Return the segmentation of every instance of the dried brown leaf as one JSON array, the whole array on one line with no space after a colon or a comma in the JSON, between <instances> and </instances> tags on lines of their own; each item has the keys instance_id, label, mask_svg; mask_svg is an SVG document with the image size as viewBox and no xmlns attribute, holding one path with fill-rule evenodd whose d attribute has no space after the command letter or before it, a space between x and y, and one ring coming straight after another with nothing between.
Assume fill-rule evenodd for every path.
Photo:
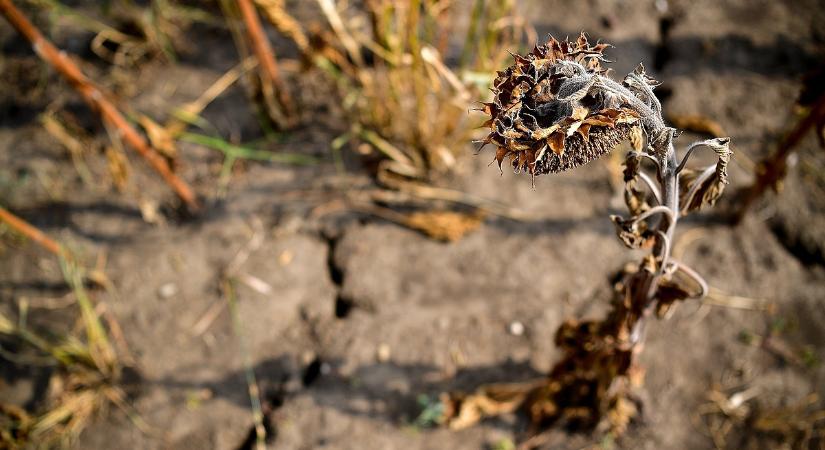
<instances>
[{"instance_id":1,"label":"dried brown leaf","mask_svg":"<svg viewBox=\"0 0 825 450\"><path fill-rule=\"evenodd\" d=\"M722 194L728 182L727 177L727 169L732 153L729 147L730 138L717 138L700 142L693 145L705 145L717 152L718 160L715 166L711 166L702 171L683 170L680 179L682 186L680 199L682 214L698 210L704 205L712 206Z\"/></svg>"},{"instance_id":2,"label":"dried brown leaf","mask_svg":"<svg viewBox=\"0 0 825 450\"><path fill-rule=\"evenodd\" d=\"M474 394L459 394L443 395L441 401L444 406L444 421L453 429L463 429L473 425L484 418L504 414L512 413L522 405L529 394L544 382L544 380L539 380L520 383L508 383L494 384L481 387Z\"/></svg>"},{"instance_id":3,"label":"dried brown leaf","mask_svg":"<svg viewBox=\"0 0 825 450\"><path fill-rule=\"evenodd\" d=\"M680 269L673 273L664 277L659 284L656 295L657 305L657 315L662 318L670 311L675 304L684 300L695 298L700 298L703 294L702 287L697 285L696 281L691 279L684 274Z\"/></svg>"},{"instance_id":4,"label":"dried brown leaf","mask_svg":"<svg viewBox=\"0 0 825 450\"><path fill-rule=\"evenodd\" d=\"M458 241L467 234L477 229L482 223L484 218L483 214L477 213L469 214L450 211L427 211L423 212L416 212L409 215L406 220L406 225L423 233L432 238L443 241L450 242Z\"/></svg>"},{"instance_id":5,"label":"dried brown leaf","mask_svg":"<svg viewBox=\"0 0 825 450\"><path fill-rule=\"evenodd\" d=\"M647 229L646 221L640 220L636 220L632 218L626 219L617 215L611 215L610 217L616 228L617 237L629 248L633 249L648 248L653 245L655 239L655 235Z\"/></svg>"}]
</instances>

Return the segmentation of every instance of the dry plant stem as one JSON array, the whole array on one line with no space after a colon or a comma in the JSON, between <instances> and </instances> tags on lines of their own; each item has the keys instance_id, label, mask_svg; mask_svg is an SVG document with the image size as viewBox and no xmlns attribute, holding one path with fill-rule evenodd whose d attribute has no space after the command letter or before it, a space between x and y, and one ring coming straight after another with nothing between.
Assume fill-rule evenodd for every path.
<instances>
[{"instance_id":1,"label":"dry plant stem","mask_svg":"<svg viewBox=\"0 0 825 450\"><path fill-rule=\"evenodd\" d=\"M4 208L0 206L0 222L5 223L12 228L43 247L52 253L58 256L62 256L69 259L71 255L58 243L49 237L38 229L22 219L13 214Z\"/></svg>"},{"instance_id":2,"label":"dry plant stem","mask_svg":"<svg viewBox=\"0 0 825 450\"><path fill-rule=\"evenodd\" d=\"M31 42L35 52L42 59L54 67L81 95L87 103L99 112L104 121L112 125L123 139L151 165L175 191L191 210L199 210L199 205L195 195L188 185L173 172L164 158L152 149L145 140L129 123L115 106L91 80L86 77L72 60L64 52L59 50L41 34L39 30L18 10L10 0L0 0L0 11L18 32Z\"/></svg>"},{"instance_id":3,"label":"dry plant stem","mask_svg":"<svg viewBox=\"0 0 825 450\"><path fill-rule=\"evenodd\" d=\"M672 142L672 132L668 130L669 137L662 143L660 148L654 148L655 154L659 155L659 176L662 205L670 211L669 217L661 219L656 230L660 237L660 241L654 250L653 256L663 270L668 261L679 216L679 197L678 168L676 154ZM641 289L633 292L633 304L642 311L642 315L636 323L631 334L631 345L637 346L643 342L646 320L652 313L655 308L657 289L662 270L652 273L640 269L638 275L646 277Z\"/></svg>"},{"instance_id":4,"label":"dry plant stem","mask_svg":"<svg viewBox=\"0 0 825 450\"><path fill-rule=\"evenodd\" d=\"M782 140L775 151L758 164L756 170L756 178L752 186L748 188L736 217L736 222L741 222L750 207L767 189L776 188L786 174L787 168L787 158L795 149L806 133L818 123L825 121L825 94L816 101L811 109Z\"/></svg>"},{"instance_id":5,"label":"dry plant stem","mask_svg":"<svg viewBox=\"0 0 825 450\"><path fill-rule=\"evenodd\" d=\"M293 107L291 99L282 81L274 53L260 21L259 17L251 0L238 0L238 5L246 27L255 55L259 62L267 79L266 81L270 82L277 92L278 101L285 112L286 116L291 116L293 112Z\"/></svg>"}]
</instances>

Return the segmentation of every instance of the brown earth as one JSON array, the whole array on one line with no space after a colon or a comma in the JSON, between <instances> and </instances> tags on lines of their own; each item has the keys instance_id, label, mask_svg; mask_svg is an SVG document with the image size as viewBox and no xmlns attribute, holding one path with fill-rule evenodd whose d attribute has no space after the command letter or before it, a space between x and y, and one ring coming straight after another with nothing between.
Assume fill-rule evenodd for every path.
<instances>
[{"instance_id":1,"label":"brown earth","mask_svg":"<svg viewBox=\"0 0 825 450\"><path fill-rule=\"evenodd\" d=\"M156 434L143 434L120 411L112 410L83 433L77 448L251 448L252 422L243 359L249 357L261 388L271 448L399 449L502 448L522 437L527 425L520 416L491 420L461 431L416 426L420 398L454 390L470 391L482 383L532 379L548 371L559 355L552 342L556 327L568 317L598 317L607 308L611 277L641 254L628 253L616 239L607 216L622 206L604 161L561 175L531 180L487 166L492 154L464 155L459 173L439 183L511 205L541 218L530 223L492 217L462 240L447 244L375 217L338 208L342 192L371 187L355 157L349 160L347 175L338 174L331 162L303 168L249 162L236 171L224 199L215 196L221 155L190 144L180 144L181 172L210 201L203 216L185 221L168 212L171 195L148 169L134 158L126 191L117 193L106 178L104 155L90 169L100 176L92 186L83 184L61 146L44 131L37 116L55 101L72 111L97 142L106 143L105 131L68 87L34 58L29 47L4 23L0 24L0 202L85 255L107 254L106 271L117 289L95 292L95 301L105 303L123 329L137 373L132 404ZM681 306L671 318L652 323L641 361L647 375L639 393L645 408L626 434L613 442L589 436L561 434L545 448L581 448L594 444L605 448L710 449L708 395L714 386L729 394L755 388L749 407L767 409L798 404L811 392L825 397L825 309L823 153L811 135L804 141L783 193L764 200L738 228L706 213L683 223L676 253L708 279L718 304L737 295L769 310L691 303ZM582 30L616 46L608 52L619 77L640 62L660 81L665 110L671 115L703 115L715 119L732 138L735 156L728 195L751 181L746 161L758 159L792 122L800 75L822 60L824 9L817 1L669 1L666 13L649 1L604 0L584 2L532 1L525 7L541 35L572 36ZM207 28L176 65L148 61L129 75L130 90L117 90L137 110L164 119L172 107L193 99L236 60L229 34ZM9 242L0 253L0 307L12 313L20 299L59 298L67 293L55 259L32 244ZM262 136L242 87L233 87L207 109L204 116L224 134L246 142ZM36 407L51 369L15 364L1 356L0 398L18 404ZM308 119L300 129L284 136L272 149L328 157L328 144L344 126ZM57 28L53 35L60 46L83 57L85 66L97 79L115 80L110 69L87 50L88 37ZM239 286L237 305L242 341L237 338L218 281L230 264L237 275L262 281L264 287ZM789 448L741 424L728 435L729 448ZM34 308L28 315L33 326L69 329L69 312ZM148 224L138 206L160 201L162 223ZM784 353L751 341L772 331ZM678 141L683 146L700 136L685 134ZM524 333L511 333L514 321L523 324ZM737 205L730 194L720 209ZM309 91L310 103L324 93Z\"/></svg>"}]
</instances>

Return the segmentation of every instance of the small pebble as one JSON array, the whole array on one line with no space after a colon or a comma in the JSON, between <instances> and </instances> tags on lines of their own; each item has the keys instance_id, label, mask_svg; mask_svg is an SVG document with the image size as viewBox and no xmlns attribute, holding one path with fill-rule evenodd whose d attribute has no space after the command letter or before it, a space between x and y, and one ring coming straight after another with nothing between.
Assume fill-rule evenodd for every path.
<instances>
[{"instance_id":1,"label":"small pebble","mask_svg":"<svg viewBox=\"0 0 825 450\"><path fill-rule=\"evenodd\" d=\"M391 350L388 344L383 343L378 346L377 353L377 360L383 363L389 361L391 354Z\"/></svg>"},{"instance_id":2,"label":"small pebble","mask_svg":"<svg viewBox=\"0 0 825 450\"><path fill-rule=\"evenodd\" d=\"M525 328L523 324L519 321L514 321L509 324L508 329L509 333L515 336L520 336L524 334Z\"/></svg>"},{"instance_id":3,"label":"small pebble","mask_svg":"<svg viewBox=\"0 0 825 450\"><path fill-rule=\"evenodd\" d=\"M179 289L175 283L167 283L159 286L158 293L159 297L163 299L167 299L177 294Z\"/></svg>"},{"instance_id":4,"label":"small pebble","mask_svg":"<svg viewBox=\"0 0 825 450\"><path fill-rule=\"evenodd\" d=\"M280 253L280 254L278 258L278 261L281 266L286 266L288 265L293 261L294 257L294 253L290 250L285 250Z\"/></svg>"}]
</instances>

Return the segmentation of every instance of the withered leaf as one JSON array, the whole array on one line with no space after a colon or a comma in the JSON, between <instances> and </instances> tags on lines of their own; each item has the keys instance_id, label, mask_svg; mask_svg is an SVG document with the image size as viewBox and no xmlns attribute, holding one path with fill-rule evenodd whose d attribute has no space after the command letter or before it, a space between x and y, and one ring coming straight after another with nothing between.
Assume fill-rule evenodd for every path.
<instances>
[{"instance_id":1,"label":"withered leaf","mask_svg":"<svg viewBox=\"0 0 825 450\"><path fill-rule=\"evenodd\" d=\"M636 188L638 182L635 178L625 183L624 197L625 203L632 215L638 215L650 209L650 205L647 201L647 195L645 191Z\"/></svg>"},{"instance_id":2,"label":"withered leaf","mask_svg":"<svg viewBox=\"0 0 825 450\"><path fill-rule=\"evenodd\" d=\"M656 298L657 298L656 311L658 317L662 318L674 307L676 303L687 299L693 296L683 285L671 279L666 279L661 281L657 289Z\"/></svg>"},{"instance_id":3,"label":"withered leaf","mask_svg":"<svg viewBox=\"0 0 825 450\"><path fill-rule=\"evenodd\" d=\"M625 182L631 181L636 178L641 168L642 157L637 151L632 151L627 154L624 165L625 167L623 173Z\"/></svg>"},{"instance_id":4,"label":"withered leaf","mask_svg":"<svg viewBox=\"0 0 825 450\"><path fill-rule=\"evenodd\" d=\"M703 287L699 284L697 279L693 278L686 273L683 267L664 277L660 282L656 292L657 308L657 315L662 318L677 303L687 299L692 299L701 298L704 294Z\"/></svg>"},{"instance_id":5,"label":"withered leaf","mask_svg":"<svg viewBox=\"0 0 825 450\"><path fill-rule=\"evenodd\" d=\"M627 247L632 249L647 248L653 245L655 238L655 234L648 230L646 222L642 220L635 220L634 218L626 219L617 215L611 215L610 218L613 222L616 228L617 235Z\"/></svg>"},{"instance_id":6,"label":"withered leaf","mask_svg":"<svg viewBox=\"0 0 825 450\"><path fill-rule=\"evenodd\" d=\"M717 138L695 143L690 147L701 145L707 146L716 152L718 160L715 166L710 166L702 171L683 170L680 181L682 185L680 198L681 208L681 213L684 214L701 209L705 205L712 206L722 194L728 182L727 175L727 169L732 153L729 147L730 138Z\"/></svg>"},{"instance_id":7,"label":"withered leaf","mask_svg":"<svg viewBox=\"0 0 825 450\"><path fill-rule=\"evenodd\" d=\"M599 114L591 116L585 119L584 123L590 125L597 126L614 127L616 122L615 119L603 114L599 113Z\"/></svg>"},{"instance_id":8,"label":"withered leaf","mask_svg":"<svg viewBox=\"0 0 825 450\"><path fill-rule=\"evenodd\" d=\"M589 132L591 125L589 124L583 123L579 125L579 127L575 131L581 135L584 142L587 143L589 142Z\"/></svg>"},{"instance_id":9,"label":"withered leaf","mask_svg":"<svg viewBox=\"0 0 825 450\"><path fill-rule=\"evenodd\" d=\"M423 212L416 212L407 216L406 225L421 232L434 239L447 242L453 242L459 240L469 233L477 229L482 223L484 218L484 214L476 213L471 214L448 211L425 211Z\"/></svg>"},{"instance_id":10,"label":"withered leaf","mask_svg":"<svg viewBox=\"0 0 825 450\"><path fill-rule=\"evenodd\" d=\"M503 147L498 147L496 153L495 160L498 164L499 169L501 170L501 165L503 161L503 159L507 156L508 152L507 148Z\"/></svg>"},{"instance_id":11,"label":"withered leaf","mask_svg":"<svg viewBox=\"0 0 825 450\"><path fill-rule=\"evenodd\" d=\"M478 389L474 394L458 394L442 395L441 402L444 406L444 413L441 422L447 422L451 429L463 429L473 425L484 418L513 412L521 406L528 395L544 382L544 379L519 383L506 383L484 386Z\"/></svg>"},{"instance_id":12,"label":"withered leaf","mask_svg":"<svg viewBox=\"0 0 825 450\"><path fill-rule=\"evenodd\" d=\"M630 213L635 216L651 208L647 201L647 195L645 191L637 188L639 171L641 170L641 154L635 151L628 152L625 162L625 168L623 173L625 182L624 199Z\"/></svg>"}]
</instances>

